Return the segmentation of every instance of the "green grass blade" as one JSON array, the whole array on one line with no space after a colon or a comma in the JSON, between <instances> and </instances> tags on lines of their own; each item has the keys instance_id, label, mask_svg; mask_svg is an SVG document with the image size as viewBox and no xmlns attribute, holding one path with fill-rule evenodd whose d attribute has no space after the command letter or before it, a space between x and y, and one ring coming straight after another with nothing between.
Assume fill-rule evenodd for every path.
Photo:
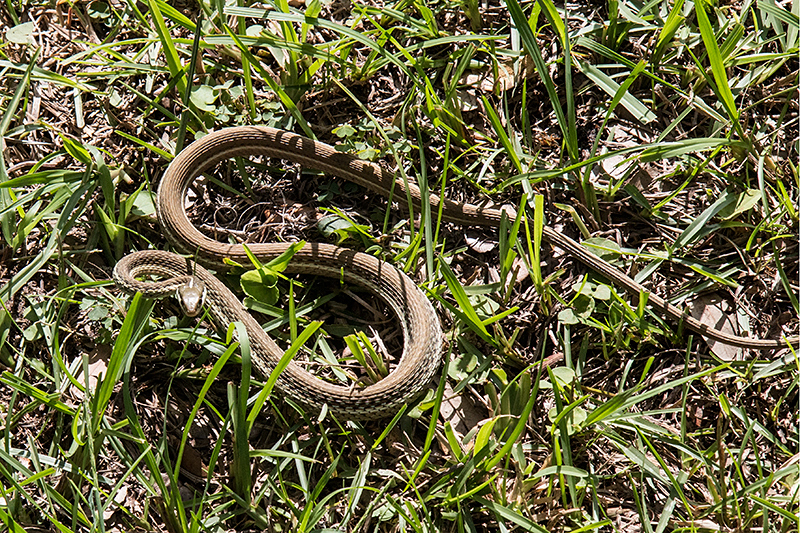
<instances>
[{"instance_id":1,"label":"green grass blade","mask_svg":"<svg viewBox=\"0 0 800 533\"><path fill-rule=\"evenodd\" d=\"M650 61L654 65L658 65L663 57L666 50L672 43L674 35L684 22L684 18L681 14L685 0L676 0L673 5L667 18L662 27L652 56Z\"/></svg>"},{"instance_id":2,"label":"green grass blade","mask_svg":"<svg viewBox=\"0 0 800 533\"><path fill-rule=\"evenodd\" d=\"M595 84L610 96L612 97L612 106L621 103L641 124L647 124L656 119L656 114L638 99L626 90L630 86L630 82L627 87L618 84L610 77L592 64L578 60L576 63L584 74L595 82ZM642 60L637 67L640 73L643 69L645 63ZM632 83L636 78L627 78Z\"/></svg>"},{"instance_id":3,"label":"green grass blade","mask_svg":"<svg viewBox=\"0 0 800 533\"><path fill-rule=\"evenodd\" d=\"M517 512L505 506L487 499L482 496L476 496L475 501L480 503L503 520L517 525L524 531L535 533L548 533L548 530L540 526L533 521L523 516Z\"/></svg>"},{"instance_id":4,"label":"green grass blade","mask_svg":"<svg viewBox=\"0 0 800 533\"><path fill-rule=\"evenodd\" d=\"M32 73L42 48L37 48L29 61L28 65L13 94L10 101L6 104L6 108L0 123L0 143L5 136L11 122L14 118L20 103L30 83ZM2 214L0 218L0 227L3 237L10 246L14 240L13 231L15 214L7 207L13 203L10 190L4 187L0 191L0 210ZM4 155L4 150L0 150L0 183L8 180Z\"/></svg>"},{"instance_id":5,"label":"green grass blade","mask_svg":"<svg viewBox=\"0 0 800 533\"><path fill-rule=\"evenodd\" d=\"M536 385L518 418L517 422L505 443L497 453L492 458L487 460L483 466L485 470L489 471L506 458L527 426L529 418L538 397L538 379Z\"/></svg>"},{"instance_id":6,"label":"green grass blade","mask_svg":"<svg viewBox=\"0 0 800 533\"><path fill-rule=\"evenodd\" d=\"M460 282L445 261L439 261L439 267L454 299L455 299L463 315L467 320L467 325L485 340L490 341L491 337L484 325L483 321L479 318L475 309Z\"/></svg>"},{"instance_id":7,"label":"green grass blade","mask_svg":"<svg viewBox=\"0 0 800 533\"><path fill-rule=\"evenodd\" d=\"M305 119L296 104L283 88L277 84L270 73L261 65L261 61L251 53L234 32L226 25L225 30L229 36L233 39L242 55L247 58L251 66L257 70L262 77L262 81L266 82L272 91L279 96L281 102L295 119L305 134L312 139L316 137Z\"/></svg>"},{"instance_id":8,"label":"green grass blade","mask_svg":"<svg viewBox=\"0 0 800 533\"><path fill-rule=\"evenodd\" d=\"M517 0L506 0L506 5L526 50L533 60L541 80L544 84L551 104L556 115L559 126L565 139L571 138L571 129L574 127L569 125L567 118L560 103L560 99L549 71L545 63L535 36L521 7ZM570 153L570 159L578 160L578 153ZM567 143L568 148L574 145Z\"/></svg>"},{"instance_id":9,"label":"green grass blade","mask_svg":"<svg viewBox=\"0 0 800 533\"><path fill-rule=\"evenodd\" d=\"M123 131L116 130L115 133L120 136L133 142L163 157L167 161L174 159L174 155L162 149L151 143L145 141Z\"/></svg>"},{"instance_id":10,"label":"green grass blade","mask_svg":"<svg viewBox=\"0 0 800 533\"><path fill-rule=\"evenodd\" d=\"M713 231L714 229L710 224L710 220L721 211L732 204L738 199L738 195L728 191L724 191L722 195L687 227L679 236L673 245L673 249L677 251Z\"/></svg>"},{"instance_id":11,"label":"green grass blade","mask_svg":"<svg viewBox=\"0 0 800 533\"><path fill-rule=\"evenodd\" d=\"M567 150L574 161L578 158L579 150L577 135L577 122L575 100L572 79L572 46L566 22L561 17L551 0L538 0L543 7L543 13L555 30L562 45L564 64L564 81L565 85L564 96L567 106L567 133L565 140ZM596 200L592 199L589 204L592 210L597 211L595 206ZM564 10L566 17L567 11L566 4Z\"/></svg>"},{"instance_id":12,"label":"green grass blade","mask_svg":"<svg viewBox=\"0 0 800 533\"><path fill-rule=\"evenodd\" d=\"M524 172L519 155L511 141L498 115L493 106L484 95L481 95L482 100L489 119L498 138L506 153L511 160L517 172L521 174Z\"/></svg>"},{"instance_id":13,"label":"green grass blade","mask_svg":"<svg viewBox=\"0 0 800 533\"><path fill-rule=\"evenodd\" d=\"M542 238L544 227L544 199L543 195L537 194L534 198L534 216L532 236L532 242L529 247L531 251L532 257L530 264L532 278L537 291L540 295L544 294L544 289L543 278L541 268L541 248L543 243ZM527 219L526 221L526 229L527 227Z\"/></svg>"},{"instance_id":14,"label":"green grass blade","mask_svg":"<svg viewBox=\"0 0 800 533\"><path fill-rule=\"evenodd\" d=\"M247 419L248 426L251 430L257 416L260 414L262 406L271 393L280 374L286 367L295 355L316 332L323 323L318 321L313 321L299 334L297 338L286 351L270 374L267 381L255 401L254 401Z\"/></svg>"},{"instance_id":15,"label":"green grass blade","mask_svg":"<svg viewBox=\"0 0 800 533\"><path fill-rule=\"evenodd\" d=\"M95 435L101 430L101 422L106 413L107 408L113 392L123 374L123 370L128 366L127 361L133 356L138 340L146 326L153 307L153 300L142 301L141 294L137 293L133 297L109 358L107 370L93 400L92 431Z\"/></svg>"},{"instance_id":16,"label":"green grass blade","mask_svg":"<svg viewBox=\"0 0 800 533\"><path fill-rule=\"evenodd\" d=\"M186 92L187 86L187 82L184 76L185 73L177 50L169 30L166 25L165 21L160 8L161 3L157 0L148 0L152 23L161 43L165 58L172 78L177 80L176 85L179 95L183 96ZM190 102L183 102L188 107Z\"/></svg>"},{"instance_id":17,"label":"green grass blade","mask_svg":"<svg viewBox=\"0 0 800 533\"><path fill-rule=\"evenodd\" d=\"M203 12L201 11L198 16L197 24L195 26L195 32L194 39L191 51L191 56L189 68L187 72L185 88L183 95L183 101L187 109L181 114L180 125L178 129L175 145L175 154L181 153L184 145L188 123L191 115L190 110L191 94L193 87L193 80L196 69L197 62L201 53L200 42L202 30Z\"/></svg>"},{"instance_id":18,"label":"green grass blade","mask_svg":"<svg viewBox=\"0 0 800 533\"><path fill-rule=\"evenodd\" d=\"M705 45L719 97L725 108L732 125L739 131L740 135L744 136L738 119L739 115L730 86L724 63L717 42L717 40L705 10L706 8L707 0L697 0L695 3L695 11L702 38Z\"/></svg>"}]
</instances>

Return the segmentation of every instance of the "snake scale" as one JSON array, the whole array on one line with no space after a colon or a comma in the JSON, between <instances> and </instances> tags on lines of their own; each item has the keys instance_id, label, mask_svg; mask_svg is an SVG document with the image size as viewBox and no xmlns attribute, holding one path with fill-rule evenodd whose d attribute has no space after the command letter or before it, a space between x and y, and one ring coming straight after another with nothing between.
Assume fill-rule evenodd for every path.
<instances>
[{"instance_id":1,"label":"snake scale","mask_svg":"<svg viewBox=\"0 0 800 533\"><path fill-rule=\"evenodd\" d=\"M307 243L291 260L286 272L324 276L368 289L385 301L399 319L404 337L404 350L396 367L386 378L363 388L336 385L320 380L292 361L281 374L276 384L281 391L313 410L320 410L324 404L337 416L353 419L373 419L391 415L425 388L437 370L441 360L442 332L438 317L430 302L412 279L392 265L370 255L326 243ZM204 235L189 221L183 205L187 189L196 178L220 162L235 157L265 156L289 161L347 179L379 194L392 198L405 208L408 196L417 209L423 200L419 189L377 165L338 151L326 144L287 131L266 127L244 126L219 130L199 139L179 153L169 166L159 185L157 203L158 218L167 239L181 252L216 270L228 269L224 257L244 265L250 263L242 245L221 243ZM131 253L118 262L114 270L114 281L126 292L140 292L146 297L163 297L198 281L205 291L205 300L214 321L223 328L234 321L241 321L247 329L254 367L266 378L284 353L262 329L233 293L212 274L200 265L194 265L194 277L189 273L186 258L168 252L150 250ZM797 337L779 340L745 338L729 334L702 323L655 294L649 294L647 302L666 316L707 337L728 344L751 349L776 349L800 343ZM647 292L644 287L564 234L545 226L542 237L636 297ZM483 208L430 195L428 201L437 207L442 201L444 220L465 225L498 226L503 210ZM267 261L283 253L288 243L258 243L247 246L260 260ZM162 281L139 281L143 275L157 275Z\"/></svg>"}]
</instances>

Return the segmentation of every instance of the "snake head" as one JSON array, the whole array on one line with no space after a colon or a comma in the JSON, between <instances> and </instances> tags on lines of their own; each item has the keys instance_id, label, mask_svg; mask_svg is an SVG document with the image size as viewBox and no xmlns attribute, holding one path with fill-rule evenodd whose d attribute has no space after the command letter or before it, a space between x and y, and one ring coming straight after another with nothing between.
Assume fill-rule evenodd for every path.
<instances>
[{"instance_id":1,"label":"snake head","mask_svg":"<svg viewBox=\"0 0 800 533\"><path fill-rule=\"evenodd\" d=\"M179 287L176 291L176 296L184 313L190 317L195 317L199 315L203 307L206 291L205 285L200 279L192 275L187 283Z\"/></svg>"}]
</instances>

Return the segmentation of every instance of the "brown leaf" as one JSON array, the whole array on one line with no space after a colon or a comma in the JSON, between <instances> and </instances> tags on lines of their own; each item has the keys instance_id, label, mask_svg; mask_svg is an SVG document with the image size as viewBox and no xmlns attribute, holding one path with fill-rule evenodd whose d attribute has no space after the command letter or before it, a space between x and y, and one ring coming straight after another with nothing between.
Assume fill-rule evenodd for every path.
<instances>
[{"instance_id":1,"label":"brown leaf","mask_svg":"<svg viewBox=\"0 0 800 533\"><path fill-rule=\"evenodd\" d=\"M717 293L700 295L691 302L691 315L708 326L726 333L738 335L735 314L730 303ZM740 357L741 349L703 336L712 352L725 361L731 361Z\"/></svg>"},{"instance_id":2,"label":"brown leaf","mask_svg":"<svg viewBox=\"0 0 800 533\"><path fill-rule=\"evenodd\" d=\"M488 414L486 407L476 402L466 393L455 394L449 382L445 384L444 396L440 410L440 415L443 420L450 422L451 426L459 440L463 440L464 435L479 424L483 420L487 418Z\"/></svg>"},{"instance_id":3,"label":"brown leaf","mask_svg":"<svg viewBox=\"0 0 800 533\"><path fill-rule=\"evenodd\" d=\"M95 391L99 382L107 373L107 364L111 354L111 348L107 345L98 345L88 355L88 379L84 374L82 364L75 377L82 386L88 384L88 389L91 393ZM83 397L83 393L80 392L77 387L71 386L69 391L74 397L79 398Z\"/></svg>"},{"instance_id":4,"label":"brown leaf","mask_svg":"<svg viewBox=\"0 0 800 533\"><path fill-rule=\"evenodd\" d=\"M465 239L467 246L476 253L488 253L495 249L499 244L496 240L489 238L479 232L471 230L466 231Z\"/></svg>"},{"instance_id":5,"label":"brown leaf","mask_svg":"<svg viewBox=\"0 0 800 533\"><path fill-rule=\"evenodd\" d=\"M497 78L495 78L495 73L494 68L488 66L480 71L471 71L464 74L461 79L460 85L470 87L478 87L483 93L493 93L496 87L499 91L504 92L521 84L523 80L532 78L536 73L533 61L528 56L524 56L520 59L512 59L497 65Z\"/></svg>"}]
</instances>

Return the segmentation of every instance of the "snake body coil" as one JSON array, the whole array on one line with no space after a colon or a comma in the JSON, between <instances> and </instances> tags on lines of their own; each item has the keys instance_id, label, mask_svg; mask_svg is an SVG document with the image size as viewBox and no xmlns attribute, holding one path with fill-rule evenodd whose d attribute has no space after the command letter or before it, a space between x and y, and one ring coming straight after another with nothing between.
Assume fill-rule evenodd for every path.
<instances>
[{"instance_id":1,"label":"snake body coil","mask_svg":"<svg viewBox=\"0 0 800 533\"><path fill-rule=\"evenodd\" d=\"M294 255L287 272L327 276L369 289L384 300L399 317L405 338L404 352L396 369L385 379L362 389L337 386L319 380L294 363L285 369L276 383L281 390L314 409L319 409L325 404L337 415L361 419L378 418L392 413L426 387L440 363L442 334L438 318L428 299L410 278L391 265L369 255L329 244L309 243ZM226 257L241 264L250 264L242 245L221 243L205 236L191 224L183 207L188 186L202 173L222 161L233 157L266 156L287 160L344 178L405 205L408 197L417 209L423 200L419 189L411 183L407 186L393 174L374 164L340 152L325 144L285 131L266 127L247 126L225 129L209 134L187 147L171 163L159 186L157 206L159 221L168 239L181 251L218 270L228 268L222 261ZM122 289L152 297L166 296L188 280L185 258L164 252L140 251L127 256L115 266L114 279ZM283 354L231 292L209 272L197 265L195 274L206 286L206 298L214 319L224 327L233 321L241 321L247 327L255 366L266 377ZM706 336L724 343L751 349L772 349L800 344L798 337L780 340L743 338L717 330L688 315L655 294L649 294L648 303L669 317ZM561 233L545 227L543 237L635 296L647 292L643 286ZM481 208L432 196L424 200L436 206L442 203L445 220L466 225L497 226L503 214L501 210ZM281 243L260 243L247 246L261 260L266 261L283 253L289 245ZM154 274L170 279L160 282L137 281L136 276Z\"/></svg>"},{"instance_id":2,"label":"snake body coil","mask_svg":"<svg viewBox=\"0 0 800 533\"><path fill-rule=\"evenodd\" d=\"M330 384L315 377L295 362L291 362L280 375L276 384L280 390L314 410L319 411L324 404L337 416L355 419L379 418L396 412L403 403L410 401L429 383L440 363L442 334L435 311L421 290L402 272L372 256L340 248L338 253L324 256L325 261L321 264L313 260L292 261L290 272L312 274L338 278L343 270L345 281L367 288L382 298L399 318L404 336L404 350L398 365L389 376L373 385L363 388L353 388ZM243 323L247 331L251 349L253 365L263 377L267 378L283 355L283 351L263 330L258 323L229 289L211 273L200 265L195 265L194 276L205 285L205 299L213 320L223 328L235 321ZM130 292L140 292L147 297L161 297L173 294L189 281L185 258L172 253L159 251L143 251L126 255L117 265L114 272L115 282ZM147 274L169 278L159 282L137 281L136 277ZM305 247L311 258L320 259L314 252L319 245L310 244Z\"/></svg>"}]
</instances>

